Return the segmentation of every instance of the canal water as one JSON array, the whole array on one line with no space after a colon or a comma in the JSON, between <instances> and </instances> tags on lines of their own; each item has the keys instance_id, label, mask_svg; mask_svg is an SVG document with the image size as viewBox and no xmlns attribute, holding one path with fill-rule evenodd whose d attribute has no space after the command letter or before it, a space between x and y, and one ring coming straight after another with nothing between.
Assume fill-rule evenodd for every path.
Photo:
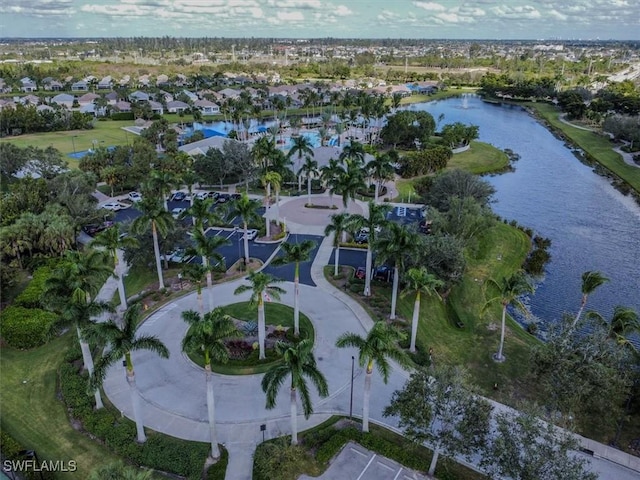
<instances>
[{"instance_id":1,"label":"canal water","mask_svg":"<svg viewBox=\"0 0 640 480\"><path fill-rule=\"evenodd\" d=\"M547 266L546 273L530 302L531 313L544 323L556 321L565 312L575 314L580 304L581 273L588 270L600 271L611 280L590 296L587 308L596 310L609 319L615 305L631 306L640 312L640 206L613 188L606 179L595 174L591 168L581 163L564 143L556 138L521 107L486 103L476 96L467 96L440 101L411 105L409 109L429 111L436 120L444 113L440 126L458 121L479 126L479 140L489 143L501 149L510 149L520 155L520 159L514 163L515 171L485 178L496 188L494 211L502 217L534 229L537 234L551 239L551 261Z\"/></svg>"}]
</instances>

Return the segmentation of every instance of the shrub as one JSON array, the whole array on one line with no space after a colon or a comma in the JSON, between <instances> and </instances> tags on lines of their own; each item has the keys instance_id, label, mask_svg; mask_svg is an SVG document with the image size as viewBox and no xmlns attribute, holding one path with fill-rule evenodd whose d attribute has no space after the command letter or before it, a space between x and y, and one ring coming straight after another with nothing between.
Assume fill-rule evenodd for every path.
<instances>
[{"instance_id":1,"label":"shrub","mask_svg":"<svg viewBox=\"0 0 640 480\"><path fill-rule=\"evenodd\" d=\"M289 444L289 437L283 437L274 441L262 444L256 451L254 455L253 480L275 480L296 478L301 466L303 466L309 462L310 457L301 446L293 446Z\"/></svg>"},{"instance_id":2,"label":"shrub","mask_svg":"<svg viewBox=\"0 0 640 480\"><path fill-rule=\"evenodd\" d=\"M41 298L45 288L45 281L51 276L52 270L49 266L42 266L33 273L32 279L24 290L16 298L13 305L29 308L42 308Z\"/></svg>"},{"instance_id":3,"label":"shrub","mask_svg":"<svg viewBox=\"0 0 640 480\"><path fill-rule=\"evenodd\" d=\"M2 453L2 458L5 462L26 460L26 456L19 453L28 449L25 446L19 443L4 430L0 430L0 450ZM22 470L20 478L27 480L49 480L54 478L53 473L45 470L43 471L36 471ZM41 462L45 459L38 458Z\"/></svg>"},{"instance_id":4,"label":"shrub","mask_svg":"<svg viewBox=\"0 0 640 480\"><path fill-rule=\"evenodd\" d=\"M47 342L49 338L52 327L57 318L56 314L39 309L30 309L18 306L12 306L3 311L0 317L0 334L9 345L15 348L25 349L37 347Z\"/></svg>"}]
</instances>

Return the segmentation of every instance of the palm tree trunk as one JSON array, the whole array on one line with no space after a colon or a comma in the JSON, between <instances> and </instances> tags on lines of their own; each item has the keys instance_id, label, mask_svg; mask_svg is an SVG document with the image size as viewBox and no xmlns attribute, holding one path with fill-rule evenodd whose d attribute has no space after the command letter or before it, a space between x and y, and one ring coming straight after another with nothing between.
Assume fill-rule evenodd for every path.
<instances>
[{"instance_id":1,"label":"palm tree trunk","mask_svg":"<svg viewBox=\"0 0 640 480\"><path fill-rule=\"evenodd\" d=\"M258 301L258 330L259 352L259 359L261 360L266 358L265 353L265 319L264 302L263 298L264 292L260 292L260 298Z\"/></svg>"},{"instance_id":2,"label":"palm tree trunk","mask_svg":"<svg viewBox=\"0 0 640 480\"><path fill-rule=\"evenodd\" d=\"M88 372L90 376L93 376L94 369L94 365L89 345L83 338L80 328L77 327L77 333L80 345L83 358L84 367ZM100 389L95 389L94 396L96 404L96 409L100 409L104 407L101 397Z\"/></svg>"},{"instance_id":3,"label":"palm tree trunk","mask_svg":"<svg viewBox=\"0 0 640 480\"><path fill-rule=\"evenodd\" d=\"M440 451L438 447L436 447L433 451L433 455L429 469L428 474L428 476L433 477L434 475Z\"/></svg>"},{"instance_id":4,"label":"palm tree trunk","mask_svg":"<svg viewBox=\"0 0 640 480\"><path fill-rule=\"evenodd\" d=\"M247 262L249 261L249 254L248 233L248 226L246 220L244 223L243 221L244 227L244 255Z\"/></svg>"},{"instance_id":5,"label":"palm tree trunk","mask_svg":"<svg viewBox=\"0 0 640 480\"><path fill-rule=\"evenodd\" d=\"M394 269L393 283L392 288L391 311L390 319L395 321L396 317L396 309L398 289L399 279L399 270L397 266L395 266Z\"/></svg>"},{"instance_id":6,"label":"palm tree trunk","mask_svg":"<svg viewBox=\"0 0 640 480\"><path fill-rule=\"evenodd\" d=\"M210 365L205 366L206 374L206 389L208 418L209 424L211 448L211 456L214 460L220 457L220 451L218 445L217 436L215 426L215 408L214 397L213 382Z\"/></svg>"},{"instance_id":7,"label":"palm tree trunk","mask_svg":"<svg viewBox=\"0 0 640 480\"><path fill-rule=\"evenodd\" d=\"M502 361L504 359L503 354L503 349L505 333L506 315L507 306L505 305L504 304L502 312L501 329L501 335L500 339L499 350L497 354L497 359L498 361Z\"/></svg>"},{"instance_id":8,"label":"palm tree trunk","mask_svg":"<svg viewBox=\"0 0 640 480\"><path fill-rule=\"evenodd\" d=\"M410 352L413 353L415 352L415 346L417 334L419 314L420 310L421 293L417 291L416 298L414 304L411 329Z\"/></svg>"},{"instance_id":9,"label":"palm tree trunk","mask_svg":"<svg viewBox=\"0 0 640 480\"><path fill-rule=\"evenodd\" d=\"M378 203L379 189L379 184L377 181L373 184L375 185L374 196L374 204L376 204Z\"/></svg>"},{"instance_id":10,"label":"palm tree trunk","mask_svg":"<svg viewBox=\"0 0 640 480\"><path fill-rule=\"evenodd\" d=\"M337 244L334 259L334 276L337 276L338 274L339 258L340 250L340 246L338 242Z\"/></svg>"},{"instance_id":11,"label":"palm tree trunk","mask_svg":"<svg viewBox=\"0 0 640 480\"><path fill-rule=\"evenodd\" d=\"M203 299L202 290L199 282L198 286L197 295L197 301L201 315L204 315L204 304Z\"/></svg>"},{"instance_id":12,"label":"palm tree trunk","mask_svg":"<svg viewBox=\"0 0 640 480\"><path fill-rule=\"evenodd\" d=\"M270 237L270 219L269 215L270 207L271 185L270 183L267 183L266 191L265 212L265 217L266 223L265 228L267 238L268 237Z\"/></svg>"},{"instance_id":13,"label":"palm tree trunk","mask_svg":"<svg viewBox=\"0 0 640 480\"><path fill-rule=\"evenodd\" d=\"M118 290L120 302L120 310L123 311L127 309L127 302L125 290L123 277L122 273L118 272L118 265L116 265L115 274L118 279Z\"/></svg>"},{"instance_id":14,"label":"palm tree trunk","mask_svg":"<svg viewBox=\"0 0 640 480\"><path fill-rule=\"evenodd\" d=\"M209 311L213 311L213 292L212 275L211 271L207 271L206 276L207 286Z\"/></svg>"},{"instance_id":15,"label":"palm tree trunk","mask_svg":"<svg viewBox=\"0 0 640 480\"><path fill-rule=\"evenodd\" d=\"M581 306L575 318L572 323L571 327L574 328L575 326L578 322L582 314L587 302L587 296L583 295L581 303Z\"/></svg>"},{"instance_id":16,"label":"palm tree trunk","mask_svg":"<svg viewBox=\"0 0 640 480\"><path fill-rule=\"evenodd\" d=\"M275 209L276 207L275 218L276 222L279 222L279 189L277 189L276 192L276 200Z\"/></svg>"},{"instance_id":17,"label":"palm tree trunk","mask_svg":"<svg viewBox=\"0 0 640 480\"><path fill-rule=\"evenodd\" d=\"M297 432L297 394L295 388L291 388L290 393L290 402L291 424L291 445L298 445Z\"/></svg>"},{"instance_id":18,"label":"palm tree trunk","mask_svg":"<svg viewBox=\"0 0 640 480\"><path fill-rule=\"evenodd\" d=\"M308 204L311 204L311 178L309 175L307 178L307 184Z\"/></svg>"},{"instance_id":19,"label":"palm tree trunk","mask_svg":"<svg viewBox=\"0 0 640 480\"><path fill-rule=\"evenodd\" d=\"M371 282L372 257L372 252L370 243L371 243L369 238L369 243L367 248L366 261L366 268L365 283L364 296L370 296L371 292L370 288Z\"/></svg>"},{"instance_id":20,"label":"palm tree trunk","mask_svg":"<svg viewBox=\"0 0 640 480\"><path fill-rule=\"evenodd\" d=\"M157 272L159 283L159 289L163 289L165 288L163 280L162 267L161 263L159 247L157 231L155 222L153 220L152 225L152 235L155 255L156 259L156 264Z\"/></svg>"},{"instance_id":21,"label":"palm tree trunk","mask_svg":"<svg viewBox=\"0 0 640 480\"><path fill-rule=\"evenodd\" d=\"M142 411L140 403L140 396L138 392L135 380L135 374L133 370L127 370L126 378L129 385L135 423L136 423L137 439L138 444L146 442L146 436L144 431L144 427L142 419Z\"/></svg>"},{"instance_id":22,"label":"palm tree trunk","mask_svg":"<svg viewBox=\"0 0 640 480\"><path fill-rule=\"evenodd\" d=\"M363 398L363 407L362 430L364 432L369 432L369 418L370 400L370 396L372 376L372 372L373 366L370 361L366 371Z\"/></svg>"},{"instance_id":23,"label":"palm tree trunk","mask_svg":"<svg viewBox=\"0 0 640 480\"><path fill-rule=\"evenodd\" d=\"M294 336L297 337L299 336L299 264L297 261L295 265L294 286Z\"/></svg>"}]
</instances>

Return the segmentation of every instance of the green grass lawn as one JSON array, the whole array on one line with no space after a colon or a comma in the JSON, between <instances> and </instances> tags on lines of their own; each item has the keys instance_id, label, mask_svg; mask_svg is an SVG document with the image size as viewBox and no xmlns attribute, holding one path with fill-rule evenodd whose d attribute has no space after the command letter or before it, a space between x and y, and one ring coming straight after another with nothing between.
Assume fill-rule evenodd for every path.
<instances>
[{"instance_id":1,"label":"green grass lawn","mask_svg":"<svg viewBox=\"0 0 640 480\"><path fill-rule=\"evenodd\" d=\"M447 169L462 169L474 174L479 175L498 172L502 171L509 166L509 159L506 153L487 143L472 140L470 149L464 152L455 155L448 161Z\"/></svg>"},{"instance_id":2,"label":"green grass lawn","mask_svg":"<svg viewBox=\"0 0 640 480\"><path fill-rule=\"evenodd\" d=\"M560 110L555 106L543 103L527 103L526 105L534 110L543 118L556 129L560 131L581 148L589 154L598 162L628 183L635 192L640 193L640 168L626 164L619 154L612 150L613 145L609 139L592 132L579 129L560 121L559 118Z\"/></svg>"},{"instance_id":3,"label":"green grass lawn","mask_svg":"<svg viewBox=\"0 0 640 480\"><path fill-rule=\"evenodd\" d=\"M280 362L280 358L276 356L273 350L267 349L265 360L258 360L258 351L254 351L249 357L243 360L230 360L227 364L212 363L212 370L218 373L230 375L244 375L264 373L272 366ZM265 302L265 324L293 328L293 308L277 303ZM257 322L257 306L245 301L223 306L225 313L237 319ZM300 337L315 340L315 330L310 320L304 313L300 312ZM204 366L204 359L200 352L189 352L189 358L200 366Z\"/></svg>"},{"instance_id":4,"label":"green grass lawn","mask_svg":"<svg viewBox=\"0 0 640 480\"><path fill-rule=\"evenodd\" d=\"M138 294L152 285L158 282L158 277L155 268L146 268L132 267L124 278L124 285L127 298ZM179 268L171 268L167 270L163 270L163 277L165 281L170 278L174 277L182 270ZM116 291L113 296L112 303L116 306L120 304L119 293Z\"/></svg>"},{"instance_id":5,"label":"green grass lawn","mask_svg":"<svg viewBox=\"0 0 640 480\"><path fill-rule=\"evenodd\" d=\"M94 442L71 426L64 405L57 397L57 371L64 357L64 353L76 339L75 335L71 332L39 348L27 351L19 351L3 347L0 357L0 403L2 407L1 427L28 449L32 449L36 451L40 460L63 461L76 460L78 470L73 473L58 473L55 478L65 479L87 478L91 470L101 465L118 460L108 449Z\"/></svg>"}]
</instances>

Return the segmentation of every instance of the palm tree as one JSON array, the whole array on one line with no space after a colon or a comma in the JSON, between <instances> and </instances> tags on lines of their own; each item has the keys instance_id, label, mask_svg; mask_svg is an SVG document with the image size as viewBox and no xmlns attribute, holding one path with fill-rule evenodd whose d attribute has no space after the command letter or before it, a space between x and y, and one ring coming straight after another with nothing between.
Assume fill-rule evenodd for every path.
<instances>
[{"instance_id":1,"label":"palm tree","mask_svg":"<svg viewBox=\"0 0 640 480\"><path fill-rule=\"evenodd\" d=\"M336 249L334 259L334 276L338 276L338 271L341 237L346 230L349 222L349 214L346 213L332 214L330 217L331 222L326 227L324 233L327 236L334 232L334 246Z\"/></svg>"},{"instance_id":2,"label":"palm tree","mask_svg":"<svg viewBox=\"0 0 640 480\"><path fill-rule=\"evenodd\" d=\"M269 214L270 207L271 189L272 185L277 185L279 189L281 182L282 178L280 174L274 171L267 171L260 180L265 188L265 204L266 236L269 237L271 236L270 231L270 224L271 220ZM276 221L278 220L276 216Z\"/></svg>"},{"instance_id":3,"label":"palm tree","mask_svg":"<svg viewBox=\"0 0 640 480\"><path fill-rule=\"evenodd\" d=\"M164 171L152 170L147 187L147 189L157 193L163 202L164 209L168 212L168 205L167 200L173 187L180 187L180 180L172 173Z\"/></svg>"},{"instance_id":4,"label":"palm tree","mask_svg":"<svg viewBox=\"0 0 640 480\"><path fill-rule=\"evenodd\" d=\"M339 184L339 179L344 170L338 159L332 159L329 160L328 164L321 168L320 173L321 180L324 184L325 188L329 189L330 207L334 208L333 199L333 194Z\"/></svg>"},{"instance_id":5,"label":"palm tree","mask_svg":"<svg viewBox=\"0 0 640 480\"><path fill-rule=\"evenodd\" d=\"M239 198L231 200L228 204L227 219L231 220L236 217L240 217L243 223L244 233L244 256L247 261L249 260L248 233L248 223L260 220L257 211L260 206L258 201L250 199L245 193Z\"/></svg>"},{"instance_id":6,"label":"palm tree","mask_svg":"<svg viewBox=\"0 0 640 480\"><path fill-rule=\"evenodd\" d=\"M206 271L206 277L208 296L209 309L213 310L213 296L212 271L216 266L223 264L224 258L217 251L217 249L231 243L226 237L220 236L208 236L197 229L192 236L194 243L192 248L187 249L187 253L197 255L202 258L202 264ZM211 259L215 259L216 263L212 264Z\"/></svg>"},{"instance_id":7,"label":"palm tree","mask_svg":"<svg viewBox=\"0 0 640 480\"><path fill-rule=\"evenodd\" d=\"M392 222L389 222L387 226L377 239L373 247L377 252L377 261L381 264L387 263L392 263L394 273L393 278L392 295L390 319L395 321L398 289L400 273L404 273L406 261L416 257L422 249L422 236L415 230L411 229L407 226Z\"/></svg>"},{"instance_id":8,"label":"palm tree","mask_svg":"<svg viewBox=\"0 0 640 480\"><path fill-rule=\"evenodd\" d=\"M287 155L288 158L292 158L297 152L296 167L295 171L299 171L299 164L304 155L313 156L313 152L312 145L310 141L307 137L302 136L292 137L292 145ZM301 178L298 174L298 191L302 190L301 189Z\"/></svg>"},{"instance_id":9,"label":"palm tree","mask_svg":"<svg viewBox=\"0 0 640 480\"><path fill-rule=\"evenodd\" d=\"M572 324L572 329L577 324L586 305L589 295L595 291L601 285L609 281L609 279L597 271L587 271L582 274L582 281L581 288L582 296L580 308Z\"/></svg>"},{"instance_id":10,"label":"palm tree","mask_svg":"<svg viewBox=\"0 0 640 480\"><path fill-rule=\"evenodd\" d=\"M389 155L385 154L386 155L377 155L374 160L368 163L367 167L369 174L374 181L375 190L374 195L374 203L377 203L380 189L384 182L394 178L394 170Z\"/></svg>"},{"instance_id":11,"label":"palm tree","mask_svg":"<svg viewBox=\"0 0 640 480\"><path fill-rule=\"evenodd\" d=\"M307 180L307 189L308 199L307 204L311 205L311 184L312 178L315 178L318 174L318 162L311 157L306 155L305 161L297 173L298 177L306 176Z\"/></svg>"},{"instance_id":12,"label":"palm tree","mask_svg":"<svg viewBox=\"0 0 640 480\"><path fill-rule=\"evenodd\" d=\"M418 323L420 312L421 296L422 292L426 295L435 295L440 298L437 289L444 287L444 282L440 280L434 275L429 272L424 266L419 268L412 268L408 270L405 277L406 285L400 296L403 296L415 293L415 299L412 320L410 346L409 352L414 353L417 334Z\"/></svg>"},{"instance_id":13,"label":"palm tree","mask_svg":"<svg viewBox=\"0 0 640 480\"><path fill-rule=\"evenodd\" d=\"M206 392L211 448L211 457L216 460L220 455L215 426L215 408L213 384L211 373L211 364L212 360L218 363L226 363L229 359L228 352L224 342L228 338L240 336L230 316L226 315L223 309L219 307L202 316L193 310L182 312L182 319L191 326L182 341L182 350L186 353L197 350L204 354L204 365L206 377Z\"/></svg>"},{"instance_id":14,"label":"palm tree","mask_svg":"<svg viewBox=\"0 0 640 480\"><path fill-rule=\"evenodd\" d=\"M213 199L207 198L208 199L192 198L191 205L180 214L180 218L184 218L191 216L193 220L193 226L203 234L209 226L223 223L219 216L212 208L214 204Z\"/></svg>"},{"instance_id":15,"label":"palm tree","mask_svg":"<svg viewBox=\"0 0 640 480\"><path fill-rule=\"evenodd\" d=\"M137 205L138 210L143 214L132 222L132 231L138 234L145 233L150 227L152 234L157 272L159 283L159 289L164 289L164 284L158 238L158 234L165 237L170 229L174 224L174 220L170 213L163 207L159 200L150 196L145 196Z\"/></svg>"},{"instance_id":16,"label":"palm tree","mask_svg":"<svg viewBox=\"0 0 640 480\"><path fill-rule=\"evenodd\" d=\"M346 144L338 158L343 162L349 160L353 161L360 166L364 165L365 155L364 146L360 143L355 141L351 141L347 146Z\"/></svg>"},{"instance_id":17,"label":"palm tree","mask_svg":"<svg viewBox=\"0 0 640 480\"><path fill-rule=\"evenodd\" d=\"M410 364L410 360L407 354L397 344L407 336L395 327L383 321L377 321L364 339L358 334L348 332L341 335L336 342L336 346L340 348L353 347L359 349L359 365L363 368L366 364L366 371L363 398L363 432L369 432L369 404L373 367L376 366L386 385L391 371L390 359L395 361L402 367L407 369Z\"/></svg>"},{"instance_id":18,"label":"palm tree","mask_svg":"<svg viewBox=\"0 0 640 480\"><path fill-rule=\"evenodd\" d=\"M114 264L113 276L118 279L118 289L120 300L120 310L126 310L127 306L126 296L123 277L123 272L120 271L120 263L117 250L125 248L134 248L138 246L139 242L135 238L127 236L122 236L119 224L116 223L111 227L101 232L93 240L90 245L94 247L101 247L106 249L112 256Z\"/></svg>"},{"instance_id":19,"label":"palm tree","mask_svg":"<svg viewBox=\"0 0 640 480\"><path fill-rule=\"evenodd\" d=\"M195 184L198 183L199 177L197 173L193 169L189 169L182 173L181 178L181 182L186 185L188 192L190 200L190 206L193 206L194 201L194 197L193 193Z\"/></svg>"},{"instance_id":20,"label":"palm tree","mask_svg":"<svg viewBox=\"0 0 640 480\"><path fill-rule=\"evenodd\" d=\"M242 285L236 288L234 292L235 295L241 294L247 291L253 292L250 299L250 304L257 304L258 312L258 327L259 353L259 360L266 359L265 352L265 339L266 335L264 303L264 299L267 295L276 300L280 299L281 294L286 293L284 289L272 284L278 282L282 282L282 279L277 279L271 275L261 272L252 271L247 278L251 285Z\"/></svg>"},{"instance_id":21,"label":"palm tree","mask_svg":"<svg viewBox=\"0 0 640 480\"><path fill-rule=\"evenodd\" d=\"M377 231L389 223L386 218L387 213L392 209L389 205L376 205L371 200L368 204L368 216L364 216L359 214L351 214L349 223L356 229L368 229L368 237L366 261L365 286L364 293L365 296L371 296L370 288L371 282L372 258L372 245L376 242Z\"/></svg>"},{"instance_id":22,"label":"palm tree","mask_svg":"<svg viewBox=\"0 0 640 480\"><path fill-rule=\"evenodd\" d=\"M196 285L197 301L201 315L204 315L204 305L202 293L202 287L206 280L207 275L211 270L212 266L208 265L206 266L199 263L186 263L183 267L181 272L184 278Z\"/></svg>"},{"instance_id":23,"label":"palm tree","mask_svg":"<svg viewBox=\"0 0 640 480\"><path fill-rule=\"evenodd\" d=\"M285 255L277 257L270 263L275 266L279 266L293 263L295 264L294 283L294 336L299 337L299 267L301 262L309 261L311 252L317 246L316 242L309 240L305 240L299 243L290 243L286 242L282 243L280 247Z\"/></svg>"},{"instance_id":24,"label":"palm tree","mask_svg":"<svg viewBox=\"0 0 640 480\"><path fill-rule=\"evenodd\" d=\"M626 336L635 332L640 332L640 318L637 312L632 308L619 305L615 307L610 321L605 320L603 316L594 311L587 312L587 316L591 318L595 318L608 329L608 336L619 343L632 346Z\"/></svg>"},{"instance_id":25,"label":"palm tree","mask_svg":"<svg viewBox=\"0 0 640 480\"><path fill-rule=\"evenodd\" d=\"M68 325L75 326L83 358L84 367L92 377L94 373L94 365L89 343L86 338L86 331L93 323L93 318L103 313L114 310L108 303L96 301L95 297L106 279L111 275L112 270L108 262L108 258L102 251L90 250L86 253L71 251L67 252L63 263L53 271L51 276L45 283L45 292L44 297L50 308L61 314L57 326ZM100 392L96 389L94 393L97 408L103 408Z\"/></svg>"},{"instance_id":26,"label":"palm tree","mask_svg":"<svg viewBox=\"0 0 640 480\"><path fill-rule=\"evenodd\" d=\"M534 292L534 288L522 271L518 271L498 282L493 279L488 279L488 284L494 286L498 293L493 297L486 301L484 308L485 309L494 303L499 302L502 306L501 334L499 348L498 352L493 357L495 361L502 362L506 359L503 354L503 349L506 324L506 315L508 306L511 305L521 311L526 313L526 307L519 297L525 294Z\"/></svg>"},{"instance_id":27,"label":"palm tree","mask_svg":"<svg viewBox=\"0 0 640 480\"><path fill-rule=\"evenodd\" d=\"M276 351L283 359L283 363L274 365L266 373L261 382L262 389L266 396L266 408L271 410L275 407L277 395L285 380L290 376L290 404L292 437L291 444L297 445L297 393L300 392L304 416L308 419L313 411L312 402L306 378L310 379L316 388L320 397L325 398L329 394L327 382L324 376L317 367L315 358L312 352L313 343L308 338L294 345L278 342L275 347Z\"/></svg>"},{"instance_id":28,"label":"palm tree","mask_svg":"<svg viewBox=\"0 0 640 480\"><path fill-rule=\"evenodd\" d=\"M93 332L96 337L104 340L109 344L109 349L97 363L94 376L91 381L92 387L99 387L103 382L109 367L123 360L126 370L126 378L130 389L134 418L136 425L138 444L146 441L140 403L140 396L136 387L134 367L132 360L132 352L138 350L149 350L164 358L169 358L169 352L166 346L157 338L153 336L136 336L137 330L140 324L140 305L133 305L124 313L122 327L117 326L113 321L97 324L93 328Z\"/></svg>"}]
</instances>

